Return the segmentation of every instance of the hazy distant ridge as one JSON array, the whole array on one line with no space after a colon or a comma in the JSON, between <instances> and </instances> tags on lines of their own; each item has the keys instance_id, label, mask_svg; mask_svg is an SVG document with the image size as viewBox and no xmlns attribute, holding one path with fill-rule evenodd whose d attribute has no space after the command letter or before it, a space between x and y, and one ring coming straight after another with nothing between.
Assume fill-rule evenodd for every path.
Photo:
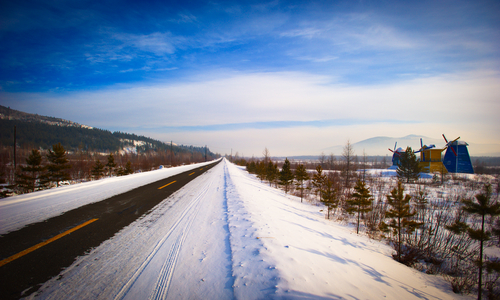
<instances>
[{"instance_id":1,"label":"hazy distant ridge","mask_svg":"<svg viewBox=\"0 0 500 300\"><path fill-rule=\"evenodd\" d=\"M388 149L394 149L395 144L397 141L397 148L401 147L404 149L409 146L415 151L420 149L420 138L422 138L424 146L433 144L438 148L444 148L446 144L440 133L438 136L441 138L432 138L421 135L413 134L402 137L395 137L379 136L363 140L352 144L358 156L363 155L363 149L367 155L393 155ZM469 143L468 149L471 156L500 156L499 148L500 150L500 145L496 144L474 144L464 140L462 140ZM333 153L336 155L341 155L345 145L338 145L323 149L324 153L327 154ZM447 136L448 139L455 139L457 136Z\"/></svg>"}]
</instances>

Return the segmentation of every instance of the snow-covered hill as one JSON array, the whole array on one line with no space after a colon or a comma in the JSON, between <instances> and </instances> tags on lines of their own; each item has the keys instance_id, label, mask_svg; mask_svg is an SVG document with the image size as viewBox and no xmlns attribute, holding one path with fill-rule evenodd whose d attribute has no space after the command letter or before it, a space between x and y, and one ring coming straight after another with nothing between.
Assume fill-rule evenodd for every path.
<instances>
[{"instance_id":1,"label":"snow-covered hill","mask_svg":"<svg viewBox=\"0 0 500 300\"><path fill-rule=\"evenodd\" d=\"M459 299L468 297L454 294L447 283L441 277L424 274L398 263L391 258L392 249L386 245L355 234L351 228L341 226L325 219L320 207L303 203L297 198L270 187L238 167L225 160L190 183L160 204L148 215L141 218L86 255L77 259L75 263L41 288L37 297L45 299L287 299ZM69 200L73 196L69 193L65 196Z\"/></svg>"}]
</instances>

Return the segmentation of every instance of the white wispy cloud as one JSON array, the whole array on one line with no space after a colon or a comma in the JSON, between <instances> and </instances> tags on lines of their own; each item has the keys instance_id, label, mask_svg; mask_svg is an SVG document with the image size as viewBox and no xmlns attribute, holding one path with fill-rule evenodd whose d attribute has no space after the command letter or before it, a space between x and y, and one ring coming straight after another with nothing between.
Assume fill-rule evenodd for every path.
<instances>
[{"instance_id":1,"label":"white wispy cloud","mask_svg":"<svg viewBox=\"0 0 500 300\"><path fill-rule=\"evenodd\" d=\"M330 56L326 55L328 56L320 56L316 57L310 56L296 56L295 58L299 60L303 60L308 61L319 63L323 62L327 62L335 60L339 58L338 56Z\"/></svg>"},{"instance_id":2,"label":"white wispy cloud","mask_svg":"<svg viewBox=\"0 0 500 300\"><path fill-rule=\"evenodd\" d=\"M177 45L182 45L184 38L174 36L169 32L155 32L148 34L133 34L121 32L117 32L112 28L107 28L100 31L101 41L86 45L87 51L83 53L87 60L93 63L105 63L111 61L117 61L128 62L138 58L143 60L144 54L159 57L167 57L175 53L177 49Z\"/></svg>"},{"instance_id":3,"label":"white wispy cloud","mask_svg":"<svg viewBox=\"0 0 500 300\"><path fill-rule=\"evenodd\" d=\"M304 28L299 28L285 31L280 33L280 36L285 37L301 37L309 39L320 37L326 32L326 30L318 28L310 27L306 27Z\"/></svg>"},{"instance_id":4,"label":"white wispy cloud","mask_svg":"<svg viewBox=\"0 0 500 300\"><path fill-rule=\"evenodd\" d=\"M159 56L175 53L176 48L174 44L178 42L179 38L175 38L168 32L155 32L150 34L131 34L117 33L113 35L114 40L121 41L120 48L131 47L141 51L152 53Z\"/></svg>"},{"instance_id":5,"label":"white wispy cloud","mask_svg":"<svg viewBox=\"0 0 500 300\"><path fill-rule=\"evenodd\" d=\"M281 132L286 145L291 148L297 139L313 140L311 136L316 137L318 146L325 144L315 132L321 132L330 138L369 138L370 134L402 136L413 133L431 136L445 132L462 136L470 142L500 139L497 129L500 125L497 115L500 108L496 95L500 94L498 83L500 73L493 71L476 72L416 79L382 86L351 86L332 82L330 77L297 72L241 74L235 73L231 76L215 73L209 73L186 82L137 86L126 86L99 91L74 93L63 96L32 94L24 94L22 103L32 109L38 108L62 117L101 128L133 128L155 132L154 128L164 130L166 135L175 136L187 144L186 137L197 137L202 140L208 135L234 136L243 132L250 132L257 137L252 140L249 136L238 143L250 145L256 142L262 146L263 140L272 140L271 132ZM231 131L231 123L240 128ZM188 126L180 131L174 128Z\"/></svg>"},{"instance_id":6,"label":"white wispy cloud","mask_svg":"<svg viewBox=\"0 0 500 300\"><path fill-rule=\"evenodd\" d=\"M178 14L177 18L171 19L170 21L177 23L196 23L198 22L198 18L192 14L188 12L183 12Z\"/></svg>"}]
</instances>

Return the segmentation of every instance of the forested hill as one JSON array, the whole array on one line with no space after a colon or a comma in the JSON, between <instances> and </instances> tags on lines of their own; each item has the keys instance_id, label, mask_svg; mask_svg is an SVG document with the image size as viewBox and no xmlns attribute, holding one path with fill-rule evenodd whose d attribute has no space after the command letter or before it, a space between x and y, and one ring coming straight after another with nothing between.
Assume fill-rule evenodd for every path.
<instances>
[{"instance_id":1,"label":"forested hill","mask_svg":"<svg viewBox=\"0 0 500 300\"><path fill-rule=\"evenodd\" d=\"M92 127L84 125L79 124L74 122L58 118L45 116L41 116L37 114L31 114L9 108L11 107L0 106L0 119L5 120L19 120L29 122L41 123L51 125L65 126L76 127L81 127L85 128L92 129Z\"/></svg>"},{"instance_id":2,"label":"forested hill","mask_svg":"<svg viewBox=\"0 0 500 300\"><path fill-rule=\"evenodd\" d=\"M37 148L47 149L51 148L54 144L61 143L66 150L74 151L78 150L104 152L114 152L125 149L132 149L140 153L144 153L150 151L157 151L170 150L171 145L146 137L133 134L118 132L112 132L88 126L57 118L41 116L22 112L2 106L0 106L0 145L4 147L12 146L14 139L14 126L16 129L16 139L18 147L25 148ZM205 147L200 147L177 145L173 145L174 153L197 152L205 154ZM207 149L207 155L211 157L216 155Z\"/></svg>"}]
</instances>

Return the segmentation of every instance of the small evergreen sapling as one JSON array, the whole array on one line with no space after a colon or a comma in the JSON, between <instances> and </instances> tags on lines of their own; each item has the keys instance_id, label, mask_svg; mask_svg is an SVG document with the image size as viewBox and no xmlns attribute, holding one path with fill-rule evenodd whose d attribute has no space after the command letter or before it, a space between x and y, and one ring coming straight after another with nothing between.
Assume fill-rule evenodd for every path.
<instances>
[{"instance_id":1,"label":"small evergreen sapling","mask_svg":"<svg viewBox=\"0 0 500 300\"><path fill-rule=\"evenodd\" d=\"M401 182L398 182L397 187L395 187L387 197L388 203L390 207L388 211L386 212L385 217L390 219L389 223L381 222L380 229L385 232L392 231L392 234L396 236L396 260L402 263L402 247L403 241L401 236L405 233L411 233L422 224L411 219L416 213L411 210L410 204L411 196L407 194L404 194L404 188Z\"/></svg>"},{"instance_id":2,"label":"small evergreen sapling","mask_svg":"<svg viewBox=\"0 0 500 300\"><path fill-rule=\"evenodd\" d=\"M309 175L306 170L303 164L300 164L295 171L295 177L297 189L301 190L300 191L301 197L301 203L303 198L304 182L305 181L309 180Z\"/></svg>"},{"instance_id":3,"label":"small evergreen sapling","mask_svg":"<svg viewBox=\"0 0 500 300\"><path fill-rule=\"evenodd\" d=\"M272 186L272 183L276 182L277 178L278 180L279 173L277 164L274 163L270 160L268 163L266 171L266 178L269 182L269 185Z\"/></svg>"},{"instance_id":4,"label":"small evergreen sapling","mask_svg":"<svg viewBox=\"0 0 500 300\"><path fill-rule=\"evenodd\" d=\"M111 152L107 158L107 162L106 166L105 166L109 177L113 172L113 171L116 166L116 165L113 154Z\"/></svg>"},{"instance_id":5,"label":"small evergreen sapling","mask_svg":"<svg viewBox=\"0 0 500 300\"><path fill-rule=\"evenodd\" d=\"M321 201L321 191L325 182L325 176L322 174L323 170L320 164L316 168L316 173L314 173L312 180L312 184L315 188L320 198L319 200Z\"/></svg>"},{"instance_id":6,"label":"small evergreen sapling","mask_svg":"<svg viewBox=\"0 0 500 300\"><path fill-rule=\"evenodd\" d=\"M479 270L478 293L478 299L482 299L482 283L483 261L483 254L484 242L490 240L491 236L491 232L485 230L485 218L487 215L496 216L500 214L500 203L493 203L491 200L492 189L490 184L485 185L483 193L477 194L475 197L477 201L475 201L468 199L462 201L464 211L470 214L476 215L481 217L481 228L476 230L472 228L467 229L468 234L471 239L476 240L480 242L480 252L478 262Z\"/></svg>"},{"instance_id":7,"label":"small evergreen sapling","mask_svg":"<svg viewBox=\"0 0 500 300\"><path fill-rule=\"evenodd\" d=\"M42 157L39 150L33 149L32 151L26 160L26 166L20 166L21 173L16 176L16 184L21 190L25 190L29 192L32 192L39 188L43 187L41 180L42 173L46 168L41 165L42 161Z\"/></svg>"},{"instance_id":8,"label":"small evergreen sapling","mask_svg":"<svg viewBox=\"0 0 500 300\"><path fill-rule=\"evenodd\" d=\"M261 161L257 164L256 169L256 173L257 177L261 180L261 182L265 180L267 177L267 166L265 162L263 161Z\"/></svg>"},{"instance_id":9,"label":"small evergreen sapling","mask_svg":"<svg viewBox=\"0 0 500 300\"><path fill-rule=\"evenodd\" d=\"M66 156L66 152L63 146L60 143L53 145L52 150L49 149L47 156L49 163L47 167L48 172L46 176L46 181L51 182L56 182L57 186L59 186L59 182L71 179L69 174L66 170L71 168L68 158Z\"/></svg>"},{"instance_id":10,"label":"small evergreen sapling","mask_svg":"<svg viewBox=\"0 0 500 300\"><path fill-rule=\"evenodd\" d=\"M132 168L131 162L129 161L127 161L125 168L125 175L133 174L134 172L134 170Z\"/></svg>"},{"instance_id":11,"label":"small evergreen sapling","mask_svg":"<svg viewBox=\"0 0 500 300\"><path fill-rule=\"evenodd\" d=\"M331 210L337 208L338 206L338 202L337 193L334 187L333 186L333 182L329 177L325 177L323 183L322 187L320 191L321 196L320 198L322 203L324 203L327 208L327 217L329 220Z\"/></svg>"},{"instance_id":12,"label":"small evergreen sapling","mask_svg":"<svg viewBox=\"0 0 500 300\"><path fill-rule=\"evenodd\" d=\"M129 161L127 161L125 168L119 167L117 173L118 176L124 176L129 174L133 174L134 172L132 168L131 162Z\"/></svg>"},{"instance_id":13,"label":"small evergreen sapling","mask_svg":"<svg viewBox=\"0 0 500 300\"><path fill-rule=\"evenodd\" d=\"M286 192L287 194L289 185L293 182L294 178L294 176L291 170L291 168L289 160L286 158L281 171L279 175L280 184L284 185L285 187L285 194Z\"/></svg>"},{"instance_id":14,"label":"small evergreen sapling","mask_svg":"<svg viewBox=\"0 0 500 300\"><path fill-rule=\"evenodd\" d=\"M103 165L99 159L96 159L94 166L91 172L94 178L98 180L99 179L103 176L104 176L104 170L105 166Z\"/></svg>"},{"instance_id":15,"label":"small evergreen sapling","mask_svg":"<svg viewBox=\"0 0 500 300\"><path fill-rule=\"evenodd\" d=\"M356 212L357 216L357 222L356 233L359 234L360 218L362 214L370 212L372 208L371 207L373 199L368 188L366 186L364 182L358 179L356 186L354 188L355 192L351 196L351 198L346 201L348 205L347 212L351 214Z\"/></svg>"},{"instance_id":16,"label":"small evergreen sapling","mask_svg":"<svg viewBox=\"0 0 500 300\"><path fill-rule=\"evenodd\" d=\"M400 179L405 179L407 183L418 180L421 170L419 166L419 161L411 147L407 147L406 151L401 153L397 170L396 169L397 174Z\"/></svg>"}]
</instances>

